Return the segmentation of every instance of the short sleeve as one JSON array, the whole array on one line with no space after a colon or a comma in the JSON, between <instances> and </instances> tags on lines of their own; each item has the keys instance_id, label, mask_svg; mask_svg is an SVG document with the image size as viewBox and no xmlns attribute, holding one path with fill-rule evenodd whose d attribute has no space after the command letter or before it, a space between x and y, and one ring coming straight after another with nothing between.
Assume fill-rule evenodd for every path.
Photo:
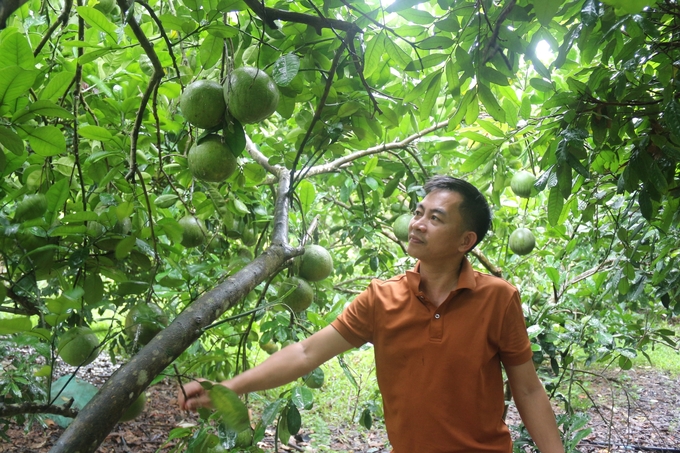
<instances>
[{"instance_id":1,"label":"short sleeve","mask_svg":"<svg viewBox=\"0 0 680 453\"><path fill-rule=\"evenodd\" d=\"M366 343L371 342L373 338L375 310L374 283L372 281L368 288L356 297L331 324L343 337L346 340L354 346L359 347Z\"/></svg>"},{"instance_id":2,"label":"short sleeve","mask_svg":"<svg viewBox=\"0 0 680 453\"><path fill-rule=\"evenodd\" d=\"M514 366L522 364L526 362L532 358L531 344L527 334L525 322L518 291L514 291L505 312L502 326L500 344L500 358L503 364L507 366Z\"/></svg>"}]
</instances>

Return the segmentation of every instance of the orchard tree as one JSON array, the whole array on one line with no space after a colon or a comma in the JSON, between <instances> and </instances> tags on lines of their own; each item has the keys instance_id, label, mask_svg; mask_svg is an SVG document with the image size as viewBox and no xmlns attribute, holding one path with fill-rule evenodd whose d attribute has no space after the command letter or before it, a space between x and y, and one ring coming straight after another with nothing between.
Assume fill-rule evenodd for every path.
<instances>
[{"instance_id":1,"label":"orchard tree","mask_svg":"<svg viewBox=\"0 0 680 453\"><path fill-rule=\"evenodd\" d=\"M440 172L466 178L488 194L495 211L493 232L474 254L475 265L515 283L522 291L536 365L544 367L549 390L558 397L560 382L575 377L575 363L599 361L630 369L634 357L658 340L673 345L673 333L657 323L680 312L678 254L680 119L676 77L679 58L680 7L676 0L441 0L262 2L256 0L84 1L11 0L0 3L0 128L2 287L0 331L8 345L30 344L46 358L48 380L66 331L104 322L97 348L127 360L81 411L53 448L53 452L94 451L148 385L162 374L228 376L249 366L248 348L274 349L328 324L369 278L390 276L410 266L403 247L403 216L421 196L424 180ZM292 307L290 278L299 272L304 245L314 243L332 251L333 276L311 283L316 298L311 308ZM22 393L23 411L63 413L48 395ZM264 422L299 411L296 406L277 399ZM6 397L0 416L22 411ZM565 439L578 443L565 425ZM138 325L152 330L147 339Z\"/></svg>"}]
</instances>

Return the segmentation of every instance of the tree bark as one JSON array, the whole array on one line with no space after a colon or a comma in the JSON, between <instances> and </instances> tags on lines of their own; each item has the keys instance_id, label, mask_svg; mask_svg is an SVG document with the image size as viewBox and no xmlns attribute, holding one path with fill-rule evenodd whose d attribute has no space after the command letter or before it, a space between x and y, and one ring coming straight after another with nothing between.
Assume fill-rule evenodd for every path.
<instances>
[{"instance_id":1,"label":"tree bark","mask_svg":"<svg viewBox=\"0 0 680 453\"><path fill-rule=\"evenodd\" d=\"M114 427L124 412L146 388L152 380L162 372L185 350L201 336L204 328L211 324L228 309L244 297L260 283L280 269L288 259L303 253L303 249L292 249L287 242L289 173L281 169L275 211L275 224L271 246L240 271L190 305L165 329L127 363L114 373L95 396L81 411L50 451L52 453L81 453L94 452Z\"/></svg>"},{"instance_id":2,"label":"tree bark","mask_svg":"<svg viewBox=\"0 0 680 453\"><path fill-rule=\"evenodd\" d=\"M0 0L0 31L6 27L6 21L12 13L21 7L25 3L29 0Z\"/></svg>"}]
</instances>

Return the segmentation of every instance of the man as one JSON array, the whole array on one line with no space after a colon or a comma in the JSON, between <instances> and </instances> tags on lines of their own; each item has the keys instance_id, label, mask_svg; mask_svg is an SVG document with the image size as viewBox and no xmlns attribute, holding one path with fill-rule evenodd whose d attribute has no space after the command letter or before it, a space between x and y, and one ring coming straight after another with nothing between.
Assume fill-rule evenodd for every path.
<instances>
[{"instance_id":1,"label":"man","mask_svg":"<svg viewBox=\"0 0 680 453\"><path fill-rule=\"evenodd\" d=\"M474 271L465 256L485 236L491 224L490 209L482 194L472 185L462 180L445 176L436 176L425 185L426 196L418 205L409 226L408 254L419 260L414 270L385 281L374 280L333 323L305 340L282 349L258 366L221 383L239 394L277 387L302 376L336 355L368 342L374 345L378 383L383 397L386 428L394 453L512 452L511 438L502 417L504 406L502 363L505 369L519 413L538 447L544 453L563 453L563 449L551 406L531 360L532 354L517 290L502 279ZM179 396L180 407L191 410L210 404L209 398L196 381L183 386L188 399Z\"/></svg>"}]
</instances>

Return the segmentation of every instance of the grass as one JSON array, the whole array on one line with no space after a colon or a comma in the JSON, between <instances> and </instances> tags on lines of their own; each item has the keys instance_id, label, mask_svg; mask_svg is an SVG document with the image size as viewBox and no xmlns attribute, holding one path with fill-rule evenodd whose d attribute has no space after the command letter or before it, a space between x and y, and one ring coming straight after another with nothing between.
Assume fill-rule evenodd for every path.
<instances>
[{"instance_id":1,"label":"grass","mask_svg":"<svg viewBox=\"0 0 680 453\"><path fill-rule=\"evenodd\" d=\"M640 367L651 366L656 369L668 372L674 376L680 376L680 351L677 350L662 344L658 344L646 351L649 359L642 354L639 354L633 361L634 367Z\"/></svg>"}]
</instances>

